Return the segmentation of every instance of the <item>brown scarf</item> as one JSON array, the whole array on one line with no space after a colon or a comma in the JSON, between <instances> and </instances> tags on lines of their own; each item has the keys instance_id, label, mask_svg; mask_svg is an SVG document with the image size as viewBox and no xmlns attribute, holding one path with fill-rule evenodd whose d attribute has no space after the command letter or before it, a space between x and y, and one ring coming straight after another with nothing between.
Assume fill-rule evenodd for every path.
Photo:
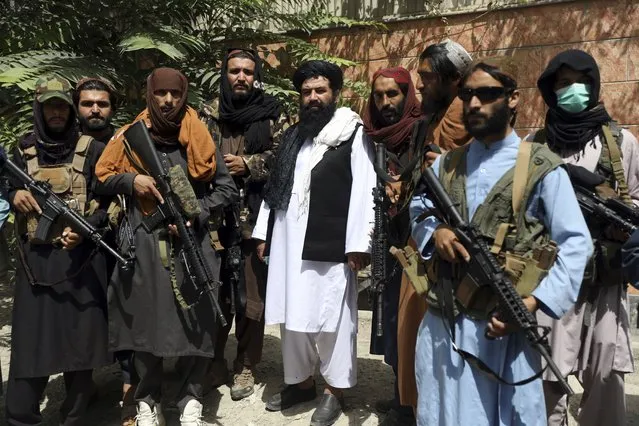
<instances>
[{"instance_id":1,"label":"brown scarf","mask_svg":"<svg viewBox=\"0 0 639 426\"><path fill-rule=\"evenodd\" d=\"M188 82L185 76L180 72L171 68L157 68L151 73L147 79L147 107L150 112L151 134L153 139L157 144L170 145L177 144L181 123L186 113L187 106ZM182 96L175 107L167 114L162 111L160 106L153 95L158 90L181 90Z\"/></svg>"}]
</instances>

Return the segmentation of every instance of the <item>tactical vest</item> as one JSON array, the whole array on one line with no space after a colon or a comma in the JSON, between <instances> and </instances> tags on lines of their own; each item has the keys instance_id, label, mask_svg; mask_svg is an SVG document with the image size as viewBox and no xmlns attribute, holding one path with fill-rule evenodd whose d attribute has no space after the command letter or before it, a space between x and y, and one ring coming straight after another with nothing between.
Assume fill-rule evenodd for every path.
<instances>
[{"instance_id":1,"label":"tactical vest","mask_svg":"<svg viewBox=\"0 0 639 426\"><path fill-rule=\"evenodd\" d=\"M83 172L91 143L94 139L87 135L82 135L77 142L74 155L71 163L45 166L39 164L35 144L19 151L26 165L27 172L34 180L48 182L51 186L52 191L68 204L67 205L82 215L87 215L89 208L87 201L87 183ZM39 216L36 212L25 215L18 215L16 224L20 235L26 233L29 240L32 244L53 244L58 242L64 229L68 224L63 220L56 220L51 228L45 242L35 239L35 231L38 224Z\"/></svg>"},{"instance_id":2,"label":"tactical vest","mask_svg":"<svg viewBox=\"0 0 639 426\"><path fill-rule=\"evenodd\" d=\"M589 287L596 284L611 285L617 285L623 282L623 277L621 263L621 251L622 243L605 238L603 228L587 220L588 227L593 240L595 251L588 264L584 273L583 288ZM620 199L629 206L634 206L628 190L623 168L621 148L623 138L622 129L613 121L606 125L602 126L602 135L600 139L602 143L602 149L596 166L595 173L605 178L608 186L617 192ZM542 129L534 134L533 141L546 144L546 130Z\"/></svg>"},{"instance_id":3,"label":"tactical vest","mask_svg":"<svg viewBox=\"0 0 639 426\"><path fill-rule=\"evenodd\" d=\"M557 249L556 243L552 241L544 224L538 218L525 214L528 203L538 183L550 172L563 164L560 158L554 154L544 145L521 141L515 166L508 170L497 182L476 211L470 223L476 228L500 263L522 297L529 296L547 274L556 259ZM462 265L456 265L453 280L457 311L479 319L486 319L496 306L497 299L488 286L478 287L466 276ZM440 180L453 201L457 206L464 220L468 222L468 211L466 195L466 161L469 144L442 155L439 172ZM430 307L440 308L436 288L432 285L427 292ZM436 282L437 255L435 254L429 266L431 281Z\"/></svg>"}]
</instances>

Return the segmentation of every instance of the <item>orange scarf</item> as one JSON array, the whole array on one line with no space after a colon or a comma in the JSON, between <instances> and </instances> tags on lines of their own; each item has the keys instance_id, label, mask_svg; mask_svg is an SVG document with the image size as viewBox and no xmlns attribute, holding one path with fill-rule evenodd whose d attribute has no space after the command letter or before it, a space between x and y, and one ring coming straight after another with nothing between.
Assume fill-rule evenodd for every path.
<instances>
[{"instance_id":1,"label":"orange scarf","mask_svg":"<svg viewBox=\"0 0 639 426\"><path fill-rule=\"evenodd\" d=\"M215 145L205 124L200 121L196 111L189 107L182 121L178 139L181 145L187 149L187 162L189 174L193 179L206 182L212 180L216 171ZM96 166L95 172L97 177L102 183L112 176L124 173L139 173L125 153L124 144L124 132L131 125L126 125L118 131L114 137L107 145ZM134 121L144 120L150 126L149 110L145 109ZM134 152L135 160L140 161Z\"/></svg>"},{"instance_id":2,"label":"orange scarf","mask_svg":"<svg viewBox=\"0 0 639 426\"><path fill-rule=\"evenodd\" d=\"M208 129L199 119L196 111L189 107L184 118L181 123L178 139L181 145L186 148L187 158L187 165L189 174L194 180L207 182L213 179L216 171L216 148ZM109 178L116 175L126 173L140 173L134 166L126 154L124 146L124 131L131 125L129 124L120 129L107 145L95 167L95 173L100 182L105 182ZM144 120L150 127L150 119L148 109L145 109L134 121ZM150 211L148 203L143 202L145 214ZM141 164L139 157L133 152L134 159Z\"/></svg>"}]
</instances>

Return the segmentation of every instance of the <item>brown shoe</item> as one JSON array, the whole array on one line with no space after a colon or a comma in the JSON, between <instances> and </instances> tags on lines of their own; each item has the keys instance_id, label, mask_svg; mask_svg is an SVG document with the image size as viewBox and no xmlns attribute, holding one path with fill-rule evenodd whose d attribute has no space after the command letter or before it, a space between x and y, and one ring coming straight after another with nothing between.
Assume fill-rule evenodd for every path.
<instances>
[{"instance_id":1,"label":"brown shoe","mask_svg":"<svg viewBox=\"0 0 639 426\"><path fill-rule=\"evenodd\" d=\"M255 380L251 369L244 366L239 373L234 374L233 380L233 384L231 390L231 396L232 400L237 401L245 398L253 394L254 390Z\"/></svg>"}]
</instances>

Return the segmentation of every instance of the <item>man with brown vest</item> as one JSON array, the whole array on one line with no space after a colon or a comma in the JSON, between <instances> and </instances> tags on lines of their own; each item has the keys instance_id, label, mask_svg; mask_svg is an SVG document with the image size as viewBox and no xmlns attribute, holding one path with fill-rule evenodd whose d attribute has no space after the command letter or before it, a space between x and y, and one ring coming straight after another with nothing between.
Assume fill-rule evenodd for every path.
<instances>
[{"instance_id":1,"label":"man with brown vest","mask_svg":"<svg viewBox=\"0 0 639 426\"><path fill-rule=\"evenodd\" d=\"M16 234L19 264L17 269L12 322L11 361L6 400L6 416L8 424L14 426L43 424L39 404L50 375L63 373L67 396L61 407L60 424L67 426L86 424L85 412L93 390L92 369L112 363L112 358L107 349L107 333L106 298L107 275L104 255L94 250L58 218L45 241L36 239L34 230L42 210L33 196L21 183L11 181L8 197L16 214ZM79 134L71 94L71 85L59 77L43 77L37 81L34 105L34 129L18 143L13 153L13 161L36 180L50 182L53 191L96 227L106 226L106 209L92 191L95 181L93 171L104 146L100 141Z\"/></svg>"}]
</instances>

